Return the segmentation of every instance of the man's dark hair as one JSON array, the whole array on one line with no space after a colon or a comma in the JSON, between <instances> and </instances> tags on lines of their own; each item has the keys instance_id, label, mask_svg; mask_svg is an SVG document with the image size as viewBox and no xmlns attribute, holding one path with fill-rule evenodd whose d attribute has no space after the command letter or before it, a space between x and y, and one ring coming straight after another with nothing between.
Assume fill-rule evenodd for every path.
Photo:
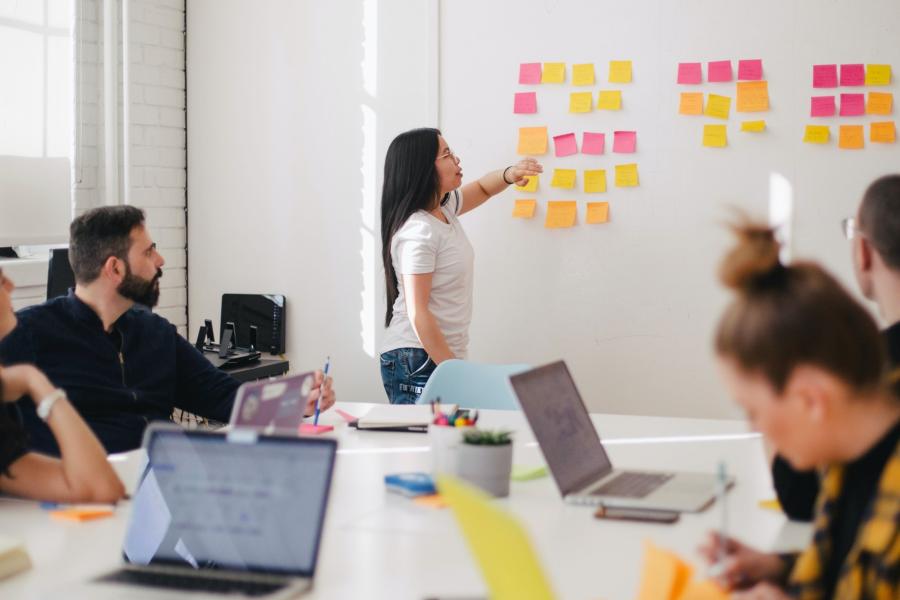
<instances>
[{"instance_id":1,"label":"man's dark hair","mask_svg":"<svg viewBox=\"0 0 900 600\"><path fill-rule=\"evenodd\" d=\"M880 178L871 184L865 193L859 211L859 228L879 253L885 262L890 268L900 270L900 175L889 175Z\"/></svg>"},{"instance_id":2,"label":"man's dark hair","mask_svg":"<svg viewBox=\"0 0 900 600\"><path fill-rule=\"evenodd\" d=\"M87 285L97 279L104 264L111 255L127 261L127 254L131 244L130 233L135 227L143 225L145 220L144 211L133 206L122 205L100 207L88 211L75 219L70 226L69 258L76 282Z\"/></svg>"}]
</instances>

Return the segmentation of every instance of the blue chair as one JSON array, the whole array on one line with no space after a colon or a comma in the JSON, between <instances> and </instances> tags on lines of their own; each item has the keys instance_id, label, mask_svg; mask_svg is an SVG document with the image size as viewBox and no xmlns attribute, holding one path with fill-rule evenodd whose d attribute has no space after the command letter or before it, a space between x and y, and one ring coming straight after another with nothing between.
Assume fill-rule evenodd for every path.
<instances>
[{"instance_id":1,"label":"blue chair","mask_svg":"<svg viewBox=\"0 0 900 600\"><path fill-rule=\"evenodd\" d=\"M418 400L417 404L428 404L439 396L442 403L452 403L464 408L510 410L519 410L519 405L508 379L510 375L516 374L531 369L530 365L522 364L497 365L479 364L457 359L450 359L439 364L427 382Z\"/></svg>"}]
</instances>

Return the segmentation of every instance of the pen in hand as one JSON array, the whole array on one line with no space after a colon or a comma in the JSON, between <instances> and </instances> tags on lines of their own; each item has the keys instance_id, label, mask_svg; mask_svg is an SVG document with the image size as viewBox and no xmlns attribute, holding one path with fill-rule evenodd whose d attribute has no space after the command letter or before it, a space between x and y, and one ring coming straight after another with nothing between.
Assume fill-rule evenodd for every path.
<instances>
[{"instance_id":1,"label":"pen in hand","mask_svg":"<svg viewBox=\"0 0 900 600\"><path fill-rule=\"evenodd\" d=\"M323 378L322 383L319 389L319 393L316 399L313 425L317 426L320 412L320 402L327 380L330 367L330 356L327 356L323 371Z\"/></svg>"}]
</instances>

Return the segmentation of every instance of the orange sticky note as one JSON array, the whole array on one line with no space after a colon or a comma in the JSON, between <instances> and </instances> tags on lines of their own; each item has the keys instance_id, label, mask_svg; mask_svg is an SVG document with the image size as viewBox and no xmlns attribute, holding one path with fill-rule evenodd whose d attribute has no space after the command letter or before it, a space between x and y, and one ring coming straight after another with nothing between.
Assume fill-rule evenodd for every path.
<instances>
[{"instance_id":1,"label":"orange sticky note","mask_svg":"<svg viewBox=\"0 0 900 600\"><path fill-rule=\"evenodd\" d=\"M677 600L685 590L692 575L692 568L673 553L659 548L649 541L644 542L644 556L638 600Z\"/></svg>"},{"instance_id":2,"label":"orange sticky note","mask_svg":"<svg viewBox=\"0 0 900 600\"><path fill-rule=\"evenodd\" d=\"M538 188L539 182L539 178L538 174L533 176L526 176L527 183L523 186L514 186L515 189L519 191L536 192Z\"/></svg>"},{"instance_id":3,"label":"orange sticky note","mask_svg":"<svg viewBox=\"0 0 900 600\"><path fill-rule=\"evenodd\" d=\"M841 125L839 128L839 148L846 149L860 149L864 148L864 129L863 125Z\"/></svg>"},{"instance_id":4,"label":"orange sticky note","mask_svg":"<svg viewBox=\"0 0 900 600\"><path fill-rule=\"evenodd\" d=\"M887 122L874 122L870 124L870 141L884 143L894 143L896 140L896 131L895 124L892 120Z\"/></svg>"},{"instance_id":5,"label":"orange sticky note","mask_svg":"<svg viewBox=\"0 0 900 600\"><path fill-rule=\"evenodd\" d=\"M597 110L620 110L622 106L622 102L621 91L617 90L607 90L605 91L600 91L598 95L598 99Z\"/></svg>"},{"instance_id":6,"label":"orange sticky note","mask_svg":"<svg viewBox=\"0 0 900 600\"><path fill-rule=\"evenodd\" d=\"M565 80L565 63L543 63L543 67L541 83L563 83Z\"/></svg>"},{"instance_id":7,"label":"orange sticky note","mask_svg":"<svg viewBox=\"0 0 900 600\"><path fill-rule=\"evenodd\" d=\"M680 99L679 114L688 115L701 115L703 112L703 93L699 92L684 92L680 94Z\"/></svg>"},{"instance_id":8,"label":"orange sticky note","mask_svg":"<svg viewBox=\"0 0 900 600\"><path fill-rule=\"evenodd\" d=\"M892 111L893 93L873 92L869 92L866 107L867 114L882 115L890 115Z\"/></svg>"},{"instance_id":9,"label":"orange sticky note","mask_svg":"<svg viewBox=\"0 0 900 600\"><path fill-rule=\"evenodd\" d=\"M737 112L757 112L769 110L769 101L767 81L762 80L760 81L745 81L737 83Z\"/></svg>"},{"instance_id":10,"label":"orange sticky note","mask_svg":"<svg viewBox=\"0 0 900 600\"><path fill-rule=\"evenodd\" d=\"M515 218L533 218L536 209L537 201L533 199L520 199L515 201L512 216Z\"/></svg>"},{"instance_id":11,"label":"orange sticky note","mask_svg":"<svg viewBox=\"0 0 900 600\"><path fill-rule=\"evenodd\" d=\"M730 97L713 94L709 94L706 107L704 115L723 119L728 119L730 110L731 101Z\"/></svg>"},{"instance_id":12,"label":"orange sticky note","mask_svg":"<svg viewBox=\"0 0 900 600\"><path fill-rule=\"evenodd\" d=\"M574 226L577 215L577 205L576 201L549 201L547 204L547 213L545 223L545 228L568 228Z\"/></svg>"},{"instance_id":13,"label":"orange sticky note","mask_svg":"<svg viewBox=\"0 0 900 600\"><path fill-rule=\"evenodd\" d=\"M606 171L601 169L599 170L584 170L584 192L589 193L601 193L606 192Z\"/></svg>"},{"instance_id":14,"label":"orange sticky note","mask_svg":"<svg viewBox=\"0 0 900 600\"><path fill-rule=\"evenodd\" d=\"M519 129L518 154L526 154L541 155L546 153L548 144L547 127L523 127Z\"/></svg>"},{"instance_id":15,"label":"orange sticky note","mask_svg":"<svg viewBox=\"0 0 900 600\"><path fill-rule=\"evenodd\" d=\"M803 142L813 144L828 144L830 137L830 130L828 126L807 125L804 133Z\"/></svg>"},{"instance_id":16,"label":"orange sticky note","mask_svg":"<svg viewBox=\"0 0 900 600\"><path fill-rule=\"evenodd\" d=\"M615 183L616 187L634 187L639 185L639 181L638 168L636 163L629 164L615 165Z\"/></svg>"},{"instance_id":17,"label":"orange sticky note","mask_svg":"<svg viewBox=\"0 0 900 600\"><path fill-rule=\"evenodd\" d=\"M587 205L586 224L600 224L608 222L609 212L609 202L588 202Z\"/></svg>"},{"instance_id":18,"label":"orange sticky note","mask_svg":"<svg viewBox=\"0 0 900 600\"><path fill-rule=\"evenodd\" d=\"M55 519L76 521L81 522L108 517L113 515L113 509L98 507L94 508L82 507L73 507L69 508L51 511L50 514Z\"/></svg>"},{"instance_id":19,"label":"orange sticky note","mask_svg":"<svg viewBox=\"0 0 900 600\"><path fill-rule=\"evenodd\" d=\"M418 505L435 509L442 509L447 507L448 505L444 498L438 494L433 494L429 495L414 497L413 502Z\"/></svg>"},{"instance_id":20,"label":"orange sticky note","mask_svg":"<svg viewBox=\"0 0 900 600\"><path fill-rule=\"evenodd\" d=\"M721 588L718 584L711 580L707 580L693 581L689 583L679 597L673 600L726 600L730 597L729 593Z\"/></svg>"}]
</instances>

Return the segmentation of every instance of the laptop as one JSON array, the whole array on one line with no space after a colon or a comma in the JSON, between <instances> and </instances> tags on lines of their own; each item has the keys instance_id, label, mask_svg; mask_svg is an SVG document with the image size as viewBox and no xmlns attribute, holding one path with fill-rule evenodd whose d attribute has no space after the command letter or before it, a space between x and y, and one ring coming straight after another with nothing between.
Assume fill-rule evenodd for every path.
<instances>
[{"instance_id":1,"label":"laptop","mask_svg":"<svg viewBox=\"0 0 900 600\"><path fill-rule=\"evenodd\" d=\"M536 438L555 481L564 499L569 503L684 512L698 512L711 503L717 492L717 478L714 474L677 472L625 471L614 469L567 367L563 360L509 377L511 384Z\"/></svg>"},{"instance_id":2,"label":"laptop","mask_svg":"<svg viewBox=\"0 0 900 600\"><path fill-rule=\"evenodd\" d=\"M308 372L302 374L272 379L244 383L239 387L235 397L230 423L234 427L252 427L260 429L266 433L272 433L277 431L297 433L303 421L308 400L315 383L315 372Z\"/></svg>"},{"instance_id":3,"label":"laptop","mask_svg":"<svg viewBox=\"0 0 900 600\"><path fill-rule=\"evenodd\" d=\"M270 599L294 598L312 587L333 471L337 444L333 439L290 436L263 436L247 428L226 434L153 424L147 429L143 443L148 457L132 501L130 520L123 546L124 567L88 582L77 596L88 598L218 598L225 594Z\"/></svg>"}]
</instances>

